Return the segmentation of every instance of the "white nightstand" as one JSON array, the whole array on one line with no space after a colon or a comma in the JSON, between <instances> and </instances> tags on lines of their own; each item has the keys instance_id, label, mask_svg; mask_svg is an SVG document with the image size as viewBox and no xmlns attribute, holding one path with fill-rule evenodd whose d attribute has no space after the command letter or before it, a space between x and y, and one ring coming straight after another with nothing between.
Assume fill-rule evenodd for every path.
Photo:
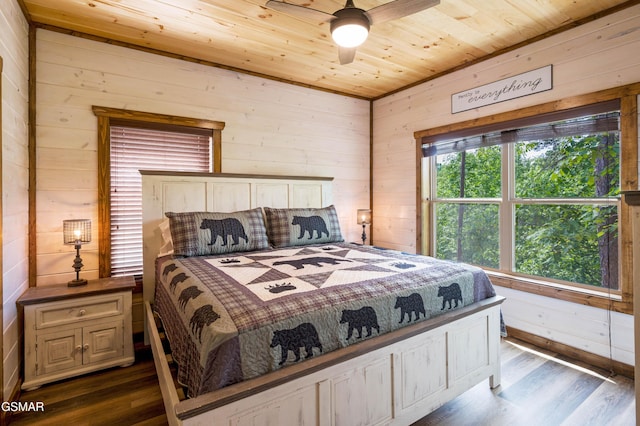
<instances>
[{"instance_id":1,"label":"white nightstand","mask_svg":"<svg viewBox=\"0 0 640 426\"><path fill-rule=\"evenodd\" d=\"M134 361L132 330L132 293L135 283L133 277L116 277L88 281L88 285L77 287L69 287L65 284L52 286L30 287L17 301L18 305L24 308L24 381L22 385L23 390L35 389L45 383L114 366L130 366Z\"/></svg>"}]
</instances>

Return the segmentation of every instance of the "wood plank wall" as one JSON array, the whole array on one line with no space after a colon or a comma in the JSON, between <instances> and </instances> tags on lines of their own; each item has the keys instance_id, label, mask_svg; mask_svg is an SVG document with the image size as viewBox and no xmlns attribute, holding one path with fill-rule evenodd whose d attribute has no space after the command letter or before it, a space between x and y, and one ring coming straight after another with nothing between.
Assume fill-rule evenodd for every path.
<instances>
[{"instance_id":1,"label":"wood plank wall","mask_svg":"<svg viewBox=\"0 0 640 426\"><path fill-rule=\"evenodd\" d=\"M0 57L0 187L2 187L2 146L2 101L2 76L3 60L1 55ZM3 282L4 278L3 275L4 267L0 266L0 292L0 299L2 299L3 291ZM0 198L0 246L2 246L2 222L3 224L2 215L2 201ZM3 360L0 364L0 384L4 384L4 369ZM0 330L4 330L3 323L3 319L2 315L4 310L2 305L0 305ZM4 401L4 388L3 385L0 389L0 401ZM0 413L0 422L4 423L6 415L5 413ZM0 342L0 353L4 354L3 348L4 338L1 344ZM0 265L2 265L3 255L4 249L0 254Z\"/></svg>"},{"instance_id":2,"label":"wood plank wall","mask_svg":"<svg viewBox=\"0 0 640 426\"><path fill-rule=\"evenodd\" d=\"M416 192L413 184L416 180L415 160L416 152L413 132L555 101L568 97L633 83L640 82L640 57L634 53L640 50L640 9L639 5L456 72L375 101L373 107L373 231L375 244L416 252ZM502 289L508 295L504 308L506 322L525 331L606 357L610 356L608 340L610 323L613 331L613 358L629 365L633 365L633 323L631 315L614 314L610 319L605 311L563 301L556 301L546 298L539 300L529 294L507 289ZM451 94L544 66L553 64L553 90L456 114L451 113Z\"/></svg>"},{"instance_id":3,"label":"wood plank wall","mask_svg":"<svg viewBox=\"0 0 640 426\"><path fill-rule=\"evenodd\" d=\"M19 336L21 335L15 301L28 286L28 92L28 25L17 2L13 0L0 2L0 56L2 60L1 124L2 138L2 217L1 238L3 255L1 256L3 288L0 292L2 294L3 342L0 347L3 357L1 391L5 400L10 398L16 386L20 370L20 355Z\"/></svg>"},{"instance_id":4,"label":"wood plank wall","mask_svg":"<svg viewBox=\"0 0 640 426\"><path fill-rule=\"evenodd\" d=\"M356 209L369 207L369 131L370 106L369 102L187 62L39 29L37 35L37 286L67 281L74 272L70 267L71 251L60 244L62 219L87 216L97 222L97 121L90 108L94 105L226 122L222 135L222 172L334 177L334 200L346 239L357 242L361 231L356 222ZM97 241L82 247L86 278L97 277Z\"/></svg>"}]
</instances>

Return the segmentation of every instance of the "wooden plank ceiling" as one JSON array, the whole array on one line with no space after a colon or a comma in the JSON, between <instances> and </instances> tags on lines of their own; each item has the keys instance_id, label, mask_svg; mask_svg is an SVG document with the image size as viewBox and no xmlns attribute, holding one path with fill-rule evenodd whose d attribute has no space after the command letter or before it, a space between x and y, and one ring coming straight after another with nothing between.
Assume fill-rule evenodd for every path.
<instances>
[{"instance_id":1,"label":"wooden plank ceiling","mask_svg":"<svg viewBox=\"0 0 640 426\"><path fill-rule=\"evenodd\" d=\"M372 26L368 39L358 48L354 63L339 65L336 46L331 38L328 23L319 23L266 8L263 0L20 0L31 22L40 27L96 37L129 46L163 52L213 65L366 99L375 99L518 46L638 3L633 0L441 0L439 5L410 16ZM344 0L285 0L292 3L331 13L344 7ZM357 7L368 10L389 0L354 0Z\"/></svg>"}]
</instances>

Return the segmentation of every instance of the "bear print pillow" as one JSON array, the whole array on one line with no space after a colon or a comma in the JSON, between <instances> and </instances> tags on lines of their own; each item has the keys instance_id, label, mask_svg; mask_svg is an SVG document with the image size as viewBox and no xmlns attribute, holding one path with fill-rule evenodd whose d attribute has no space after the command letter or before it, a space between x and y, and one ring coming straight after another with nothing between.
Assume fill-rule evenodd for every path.
<instances>
[{"instance_id":1,"label":"bear print pillow","mask_svg":"<svg viewBox=\"0 0 640 426\"><path fill-rule=\"evenodd\" d=\"M264 208L267 221L267 232L269 240L274 247L282 247L344 241L341 232L338 217L334 205L332 205L324 208L296 208L286 209Z\"/></svg>"},{"instance_id":2,"label":"bear print pillow","mask_svg":"<svg viewBox=\"0 0 640 426\"><path fill-rule=\"evenodd\" d=\"M230 213L208 212L186 212L182 213L166 212L165 216L169 218L169 222L173 244L174 254L180 256L190 256L214 254L221 254L233 252L259 250L269 248L268 239L261 209L255 209Z\"/></svg>"}]
</instances>

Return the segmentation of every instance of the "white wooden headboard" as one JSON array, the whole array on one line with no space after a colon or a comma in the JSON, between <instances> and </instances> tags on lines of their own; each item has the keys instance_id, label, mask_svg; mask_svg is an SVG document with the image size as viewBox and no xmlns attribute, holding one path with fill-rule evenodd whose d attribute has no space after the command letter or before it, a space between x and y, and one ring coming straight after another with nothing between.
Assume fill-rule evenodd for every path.
<instances>
[{"instance_id":1,"label":"white wooden headboard","mask_svg":"<svg viewBox=\"0 0 640 426\"><path fill-rule=\"evenodd\" d=\"M320 177L267 176L257 175L184 173L168 172L141 171L142 179L143 241L143 283L144 301L153 302L155 283L155 261L162 244L159 228L160 223L166 219L164 213L169 211L178 212L197 211L230 212L260 207L287 208L325 207L332 203L332 178Z\"/></svg>"}]
</instances>

